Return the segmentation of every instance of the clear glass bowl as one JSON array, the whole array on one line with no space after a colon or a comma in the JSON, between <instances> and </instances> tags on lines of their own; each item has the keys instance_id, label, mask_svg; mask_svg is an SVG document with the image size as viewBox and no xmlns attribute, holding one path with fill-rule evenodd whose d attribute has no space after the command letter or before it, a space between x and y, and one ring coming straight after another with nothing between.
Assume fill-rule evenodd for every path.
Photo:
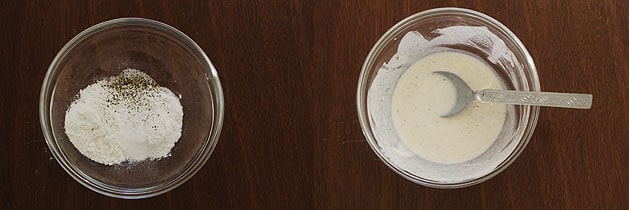
<instances>
[{"instance_id":1,"label":"clear glass bowl","mask_svg":"<svg viewBox=\"0 0 630 210\"><path fill-rule=\"evenodd\" d=\"M358 84L357 99L358 114L361 126L369 144L380 159L390 168L408 180L423 185L436 188L460 188L480 183L496 175L506 168L516 159L526 146L535 128L539 113L539 107L529 106L507 105L506 121L499 136L490 148L481 155L469 161L452 164L440 164L423 159L414 154L400 139L393 126L391 111L391 97L400 75L409 67L404 65L393 68L392 61L399 59L397 52L406 49L417 50L415 60L438 51L451 51L462 52L473 55L479 58L494 70L499 79L505 84L504 89L526 91L540 91L540 86L535 65L527 50L515 35L506 27L491 17L475 11L457 8L438 8L417 13L399 22L385 33L372 48L364 63ZM477 36L476 32L453 34L451 42L441 37L437 45L398 46L406 33L416 31L429 41L437 40L439 36L450 33L445 28L458 26L471 27L485 27L496 40ZM498 56L491 52L494 47L500 47L502 41L508 53Z\"/></svg>"},{"instance_id":2,"label":"clear glass bowl","mask_svg":"<svg viewBox=\"0 0 630 210\"><path fill-rule=\"evenodd\" d=\"M89 189L108 196L130 199L150 197L164 193L182 184L196 173L209 158L218 140L223 121L224 103L222 89L216 70L202 49L192 40L179 30L160 22L139 18L121 18L100 23L85 30L76 36L63 47L51 63L43 83L40 99L40 122L48 145L54 157L70 176ZM155 79L160 85L168 88L180 97L184 115L181 137L171 151L171 156L160 160L146 161L108 166L97 163L82 155L70 142L64 131L65 112L76 97L79 91L101 79L116 75L126 68L138 69Z\"/></svg>"}]
</instances>

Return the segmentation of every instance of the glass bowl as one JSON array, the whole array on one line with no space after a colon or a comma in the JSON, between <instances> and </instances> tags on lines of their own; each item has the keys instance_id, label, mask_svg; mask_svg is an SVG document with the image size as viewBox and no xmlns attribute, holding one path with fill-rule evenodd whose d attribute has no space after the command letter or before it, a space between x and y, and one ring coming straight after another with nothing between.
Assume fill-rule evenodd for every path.
<instances>
[{"instance_id":1,"label":"glass bowl","mask_svg":"<svg viewBox=\"0 0 630 210\"><path fill-rule=\"evenodd\" d=\"M391 110L392 96L399 78L411 65L421 58L434 53L447 51L460 52L474 56L489 66L503 84L504 89L524 91L540 91L540 86L535 65L527 50L515 35L506 27L499 22L488 16L472 10L457 8L437 8L416 13L399 22L385 33L372 48L364 62L358 84L357 99L358 114L361 126L369 144L379 158L390 168L405 178L415 183L436 188L459 188L477 184L489 179L504 170L516 159L526 146L535 128L539 113L539 107L533 106L506 105L506 119L498 137L487 150L477 157L467 161L456 163L438 163L424 159L415 154L400 138L394 126Z\"/></svg>"},{"instance_id":2,"label":"glass bowl","mask_svg":"<svg viewBox=\"0 0 630 210\"><path fill-rule=\"evenodd\" d=\"M103 22L86 29L68 42L60 51L52 62L44 79L40 99L40 122L48 145L54 157L66 172L79 183L94 191L108 196L128 199L145 198L161 194L173 189L188 180L206 163L218 140L223 121L224 103L222 89L216 70L202 49L192 40L179 30L160 22L139 18L121 18ZM171 150L171 156L157 160L148 160L132 163L125 163L109 166L95 162L84 156L72 145L64 131L65 114L70 104L77 96L80 90L102 79L117 75L127 68L137 69L149 75L161 86L167 87L179 97L184 112L181 137Z\"/></svg>"}]
</instances>

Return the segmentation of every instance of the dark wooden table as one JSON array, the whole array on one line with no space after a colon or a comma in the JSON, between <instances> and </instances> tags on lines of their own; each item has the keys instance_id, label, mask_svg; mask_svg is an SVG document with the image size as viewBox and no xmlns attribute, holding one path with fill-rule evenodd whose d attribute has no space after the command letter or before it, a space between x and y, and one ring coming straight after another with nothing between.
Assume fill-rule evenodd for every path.
<instances>
[{"instance_id":1,"label":"dark wooden table","mask_svg":"<svg viewBox=\"0 0 630 210\"><path fill-rule=\"evenodd\" d=\"M358 209L628 209L628 2L611 0L553 1L369 1L268 1L208 1L186 2L156 1L74 2L52 1L3 1L0 5L0 93L2 99L0 117L0 209ZM552 91L592 93L595 101L591 110L542 109L536 130L527 148L508 169L485 183L458 190L439 190L416 185L397 175L378 159L365 140L358 122L355 101L357 83L362 63L374 43L388 28L407 16L426 9L445 6L471 8L487 14L502 22L519 36L535 60L543 90ZM46 145L39 122L38 103L41 85L49 64L63 45L75 35L92 25L110 19L128 16L146 17L164 22L185 32L204 49L217 68L224 89L226 109L223 131L216 149L204 167L188 182L166 194L144 200L125 200L110 198L91 191L74 181L53 158Z\"/></svg>"}]
</instances>

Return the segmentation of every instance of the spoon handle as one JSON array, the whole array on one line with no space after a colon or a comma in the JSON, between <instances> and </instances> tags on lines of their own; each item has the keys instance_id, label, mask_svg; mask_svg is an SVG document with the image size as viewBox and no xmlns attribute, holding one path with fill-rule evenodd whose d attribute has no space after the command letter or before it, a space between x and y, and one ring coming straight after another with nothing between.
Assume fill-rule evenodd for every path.
<instances>
[{"instance_id":1,"label":"spoon handle","mask_svg":"<svg viewBox=\"0 0 630 210\"><path fill-rule=\"evenodd\" d=\"M592 100L592 94L586 94L565 93L547 92L529 92L521 91L499 90L493 90L488 89L478 92L480 102L498 103L522 105L546 106L551 107L575 108L580 109L587 109L591 108Z\"/></svg>"}]
</instances>

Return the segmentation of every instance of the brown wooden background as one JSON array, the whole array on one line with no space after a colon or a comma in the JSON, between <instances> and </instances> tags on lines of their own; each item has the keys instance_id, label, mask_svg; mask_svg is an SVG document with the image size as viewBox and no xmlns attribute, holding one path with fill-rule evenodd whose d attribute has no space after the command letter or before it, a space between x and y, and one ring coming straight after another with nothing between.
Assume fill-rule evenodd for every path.
<instances>
[{"instance_id":1,"label":"brown wooden background","mask_svg":"<svg viewBox=\"0 0 630 210\"><path fill-rule=\"evenodd\" d=\"M628 209L628 2L624 0L492 1L301 1L275 0L253 1L205 1L185 2L148 1L1 1L0 6L0 125L0 209L358 209ZM591 111L542 108L538 125L528 146L517 161L501 174L482 184L459 190L437 190L413 184L394 173L378 159L367 144L359 126L355 105L356 90L360 69L366 55L378 38L390 27L407 16L426 9L445 6L456 6L478 10L502 22L518 35L536 61L543 90L590 93L595 97ZM89 26L109 19L129 16L145 17L164 22L185 32L204 49L217 68L223 83L226 107L224 128L216 149L202 170L185 184L166 194L143 200L124 200L109 198L93 192L74 181L52 157L44 141L38 118L38 100L43 77L52 59L65 43Z\"/></svg>"}]
</instances>

